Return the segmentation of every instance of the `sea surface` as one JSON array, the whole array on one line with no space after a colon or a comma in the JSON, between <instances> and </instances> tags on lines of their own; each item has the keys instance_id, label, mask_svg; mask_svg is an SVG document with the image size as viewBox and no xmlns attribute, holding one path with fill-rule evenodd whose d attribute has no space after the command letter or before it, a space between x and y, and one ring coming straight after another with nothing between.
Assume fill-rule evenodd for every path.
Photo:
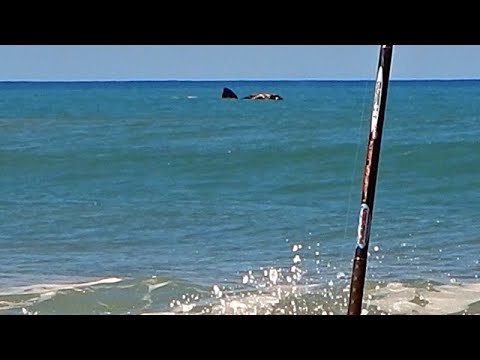
<instances>
[{"instance_id":1,"label":"sea surface","mask_svg":"<svg viewBox=\"0 0 480 360\"><path fill-rule=\"evenodd\" d=\"M172 82L1 82L0 89L0 314L346 314L373 97L373 81L252 81ZM480 81L391 81L389 91L372 225L363 314L480 314ZM284 101L222 100L222 87L229 87L241 97L257 92L280 93Z\"/></svg>"}]
</instances>

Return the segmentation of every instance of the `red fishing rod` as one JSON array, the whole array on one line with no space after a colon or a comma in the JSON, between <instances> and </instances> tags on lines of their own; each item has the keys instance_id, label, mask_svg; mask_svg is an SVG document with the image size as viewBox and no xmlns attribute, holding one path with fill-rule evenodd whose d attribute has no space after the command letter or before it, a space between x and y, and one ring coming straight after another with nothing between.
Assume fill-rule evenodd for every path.
<instances>
[{"instance_id":1,"label":"red fishing rod","mask_svg":"<svg viewBox=\"0 0 480 360\"><path fill-rule=\"evenodd\" d=\"M370 131L367 149L365 170L363 180L361 204L357 234L357 242L354 259L350 289L350 293L348 309L348 315L361 315L367 261L370 233L374 203L382 136L388 89L393 48L393 45L382 45L380 51L379 61L374 92L374 100Z\"/></svg>"}]
</instances>

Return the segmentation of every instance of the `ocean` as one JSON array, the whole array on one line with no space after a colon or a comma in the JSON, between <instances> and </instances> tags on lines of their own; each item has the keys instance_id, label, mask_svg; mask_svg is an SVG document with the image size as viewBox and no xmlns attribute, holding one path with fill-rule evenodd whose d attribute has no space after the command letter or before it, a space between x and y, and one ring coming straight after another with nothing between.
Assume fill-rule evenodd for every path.
<instances>
[{"instance_id":1,"label":"ocean","mask_svg":"<svg viewBox=\"0 0 480 360\"><path fill-rule=\"evenodd\" d=\"M373 95L374 81L155 81L147 82L0 82L0 314L325 314L346 315ZM389 89L371 234L363 314L480 314L480 124L480 81L391 81ZM227 86L241 97L260 91L280 94L284 101L223 100L220 93Z\"/></svg>"}]
</instances>

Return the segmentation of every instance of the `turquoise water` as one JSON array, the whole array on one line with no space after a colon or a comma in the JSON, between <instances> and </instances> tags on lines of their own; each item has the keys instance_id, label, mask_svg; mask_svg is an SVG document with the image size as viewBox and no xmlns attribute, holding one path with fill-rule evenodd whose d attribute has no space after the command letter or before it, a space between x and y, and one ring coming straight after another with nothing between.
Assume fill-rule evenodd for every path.
<instances>
[{"instance_id":1,"label":"turquoise water","mask_svg":"<svg viewBox=\"0 0 480 360\"><path fill-rule=\"evenodd\" d=\"M241 308L258 312L319 313L344 313L354 250L374 82L290 82L164 82L0 83L0 314L40 313L120 314L165 311L212 311L218 302L225 309L225 298L245 299L255 293L256 304L244 299ZM393 81L390 86L372 228L366 297L395 284L426 290L430 286L476 286L480 269L480 130L479 121L480 81ZM263 91L281 94L283 101L221 100L220 95L225 85L241 96ZM266 311L262 293L280 286L288 292L275 306L275 311ZM473 312L480 296L470 302L467 311ZM290 297L305 304L291 309ZM106 283L94 283L107 277Z\"/></svg>"}]
</instances>

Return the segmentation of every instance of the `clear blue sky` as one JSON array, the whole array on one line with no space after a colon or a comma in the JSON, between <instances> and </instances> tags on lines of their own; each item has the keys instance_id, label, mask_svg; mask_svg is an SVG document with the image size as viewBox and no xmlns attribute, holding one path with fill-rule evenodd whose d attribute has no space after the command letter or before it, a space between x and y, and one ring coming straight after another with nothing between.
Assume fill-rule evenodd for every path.
<instances>
[{"instance_id":1,"label":"clear blue sky","mask_svg":"<svg viewBox=\"0 0 480 360\"><path fill-rule=\"evenodd\" d=\"M228 45L216 46L204 45L158 46L126 45L119 46L107 45L73 45L53 46L49 45L15 46L2 45L0 49L0 81L11 80L187 80L266 79L374 79L378 59L379 45L288 45L276 46L254 45ZM402 45L395 47L392 68L392 79L429 79L480 78L480 46L472 45Z\"/></svg>"}]
</instances>

